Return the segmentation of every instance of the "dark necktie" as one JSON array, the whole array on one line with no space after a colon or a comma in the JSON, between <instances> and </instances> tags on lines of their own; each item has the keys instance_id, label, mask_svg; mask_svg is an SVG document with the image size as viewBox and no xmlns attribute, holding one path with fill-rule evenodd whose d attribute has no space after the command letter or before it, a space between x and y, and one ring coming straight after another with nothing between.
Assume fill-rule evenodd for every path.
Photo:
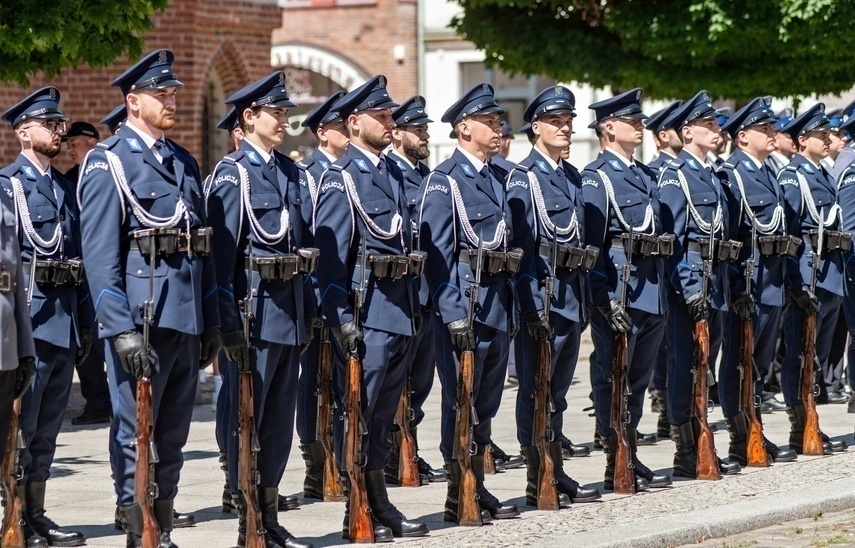
<instances>
[{"instance_id":1,"label":"dark necktie","mask_svg":"<svg viewBox=\"0 0 855 548\"><path fill-rule=\"evenodd\" d=\"M495 187L494 179L488 166L485 164L482 168L479 173L487 184L487 188L490 189L494 199L498 198Z\"/></svg>"},{"instance_id":2,"label":"dark necktie","mask_svg":"<svg viewBox=\"0 0 855 548\"><path fill-rule=\"evenodd\" d=\"M171 173L173 170L174 157L173 153L166 144L164 140L157 140L153 145L160 155L162 163Z\"/></svg>"},{"instance_id":3,"label":"dark necktie","mask_svg":"<svg viewBox=\"0 0 855 548\"><path fill-rule=\"evenodd\" d=\"M556 173L558 176L562 181L566 179L566 175L563 168L559 165L556 169Z\"/></svg>"},{"instance_id":4,"label":"dark necktie","mask_svg":"<svg viewBox=\"0 0 855 548\"><path fill-rule=\"evenodd\" d=\"M37 187L41 193L45 195L54 202L55 199L55 194L53 189L51 177L46 173L37 180Z\"/></svg>"}]
</instances>

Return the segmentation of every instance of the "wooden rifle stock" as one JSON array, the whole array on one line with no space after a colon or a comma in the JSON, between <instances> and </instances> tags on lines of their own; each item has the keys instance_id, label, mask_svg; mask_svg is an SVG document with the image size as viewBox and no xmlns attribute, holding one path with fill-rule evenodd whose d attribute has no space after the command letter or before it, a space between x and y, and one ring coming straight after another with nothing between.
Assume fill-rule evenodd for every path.
<instances>
[{"instance_id":1,"label":"wooden rifle stock","mask_svg":"<svg viewBox=\"0 0 855 548\"><path fill-rule=\"evenodd\" d=\"M143 548L158 548L160 541L160 528L154 513L153 504L157 494L157 486L154 480L154 465L157 460L152 437L154 428L151 389L151 381L147 378L137 380L136 393L136 431L135 436L136 450L135 473L135 499L140 508L142 516L142 526L141 540Z\"/></svg>"},{"instance_id":2,"label":"wooden rifle stock","mask_svg":"<svg viewBox=\"0 0 855 548\"><path fill-rule=\"evenodd\" d=\"M411 395L409 379L405 380L396 416L396 420L400 428L399 458L399 485L406 487L416 487L420 486L418 466L418 458L414 440L410 429L409 416L411 405Z\"/></svg>"},{"instance_id":3,"label":"wooden rifle stock","mask_svg":"<svg viewBox=\"0 0 855 548\"><path fill-rule=\"evenodd\" d=\"M709 326L707 321L699 321L695 323L694 360L694 393L693 404L695 417L699 426L695 434L697 453L697 479L716 480L720 479L718 460L715 450L713 435L707 421L708 386L707 381L709 373Z\"/></svg>"},{"instance_id":4,"label":"wooden rifle stock","mask_svg":"<svg viewBox=\"0 0 855 548\"><path fill-rule=\"evenodd\" d=\"M741 350L740 367L742 375L741 385L742 405L747 418L748 427L747 448L747 466L752 467L765 467L769 465L769 461L763 435L762 424L758 418L755 408L754 361L754 338L753 323L752 319L742 320L741 331Z\"/></svg>"},{"instance_id":5,"label":"wooden rifle stock","mask_svg":"<svg viewBox=\"0 0 855 548\"><path fill-rule=\"evenodd\" d=\"M461 476L459 491L458 524L464 526L482 526L480 510L477 500L477 491L476 480L471 461L472 453L470 449L473 443L472 437L474 421L473 410L474 356L473 351L462 351L460 358L460 370L457 391L457 419L455 433L455 457L460 464Z\"/></svg>"},{"instance_id":6,"label":"wooden rifle stock","mask_svg":"<svg viewBox=\"0 0 855 548\"><path fill-rule=\"evenodd\" d=\"M635 481L634 477L631 450L626 434L627 400L624 390L627 382L628 366L628 358L627 351L628 339L627 334L618 332L615 336L615 359L613 375L611 415L610 422L617 435L617 447L615 453L614 492L622 494L630 494L635 493Z\"/></svg>"},{"instance_id":7,"label":"wooden rifle stock","mask_svg":"<svg viewBox=\"0 0 855 548\"><path fill-rule=\"evenodd\" d=\"M347 358L346 363L345 394L346 392L345 408L346 418L343 450L345 471L350 480L349 503L349 540L353 543L374 543L374 534L365 485L363 470L362 447L363 424L361 414L362 365L359 358Z\"/></svg>"},{"instance_id":8,"label":"wooden rifle stock","mask_svg":"<svg viewBox=\"0 0 855 548\"><path fill-rule=\"evenodd\" d=\"M539 353L537 365L536 382L534 424L533 430L535 438L536 448L539 455L538 486L537 507L541 510L559 510L557 483L554 473L555 465L549 450L549 444L552 440L552 434L550 420L551 415L550 404L550 387L552 343L548 341L539 343Z\"/></svg>"},{"instance_id":9,"label":"wooden rifle stock","mask_svg":"<svg viewBox=\"0 0 855 548\"><path fill-rule=\"evenodd\" d=\"M26 547L26 540L23 528L23 503L18 493L17 484L17 475L22 437L20 434L21 398L16 398L13 404L2 469L2 481L5 488L5 506L0 543L3 547L22 548Z\"/></svg>"},{"instance_id":10,"label":"wooden rifle stock","mask_svg":"<svg viewBox=\"0 0 855 548\"><path fill-rule=\"evenodd\" d=\"M239 488L246 508L246 548L265 548L265 530L262 523L260 506L258 501L257 492L258 475L256 467L257 440L255 436L253 381L251 371L239 372L239 408L238 431L239 438L238 475Z\"/></svg>"},{"instance_id":11,"label":"wooden rifle stock","mask_svg":"<svg viewBox=\"0 0 855 548\"><path fill-rule=\"evenodd\" d=\"M485 447L484 456L484 467L486 475L493 475L497 474L497 470L495 464L495 460L491 444L489 444Z\"/></svg>"},{"instance_id":12,"label":"wooden rifle stock","mask_svg":"<svg viewBox=\"0 0 855 548\"><path fill-rule=\"evenodd\" d=\"M323 478L324 501L343 501L345 498L333 449L333 414L332 385L332 351L327 329L322 328L323 334L319 345L318 368L318 395L317 438L322 444L325 454Z\"/></svg>"},{"instance_id":13,"label":"wooden rifle stock","mask_svg":"<svg viewBox=\"0 0 855 548\"><path fill-rule=\"evenodd\" d=\"M804 333L802 343L802 366L800 386L800 395L806 409L806 419L804 432L802 452L806 455L823 455L823 443L816 406L814 389L816 369L815 357L816 353L817 320L816 313L806 315L804 325Z\"/></svg>"}]
</instances>

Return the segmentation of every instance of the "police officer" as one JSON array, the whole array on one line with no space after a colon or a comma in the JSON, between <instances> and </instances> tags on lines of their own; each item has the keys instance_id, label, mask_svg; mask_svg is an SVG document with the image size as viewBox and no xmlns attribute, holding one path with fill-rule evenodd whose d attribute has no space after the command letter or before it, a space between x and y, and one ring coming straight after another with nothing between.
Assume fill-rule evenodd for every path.
<instances>
[{"instance_id":1,"label":"police officer","mask_svg":"<svg viewBox=\"0 0 855 548\"><path fill-rule=\"evenodd\" d=\"M365 481L376 541L390 541L392 536L416 537L428 534L427 524L408 520L388 499L384 474L390 451L389 436L407 372L407 361L411 339L418 330L417 298L409 271L409 254L412 248L406 199L397 168L386 163L381 153L391 142L391 131L394 125L390 109L399 106L388 96L385 77L379 74L345 96L336 106L345 120L351 141L345 154L334 163L321 179L315 214L315 240L323 258L317 275L325 326L330 328L342 354L361 357L363 370L362 414L366 428L362 446L365 456ZM356 319L350 289L365 289L365 305ZM336 430L337 454L341 463L342 430ZM345 374L341 358L336 375L342 385ZM346 512L343 536L349 538L349 516ZM364 255L367 273L358 268Z\"/></svg>"},{"instance_id":2,"label":"police officer","mask_svg":"<svg viewBox=\"0 0 855 548\"><path fill-rule=\"evenodd\" d=\"M517 434L527 471L526 501L530 505L537 505L540 456L535 442L545 432L533 432L540 344L551 343L551 377L539 381L550 383L549 399L554 406L548 426L555 437L547 445L554 463L560 506L568 508L571 502L586 502L600 499L599 491L582 487L564 472L562 451L563 415L567 408L566 395L573 377L578 358L582 324L587 322L584 258L593 256L594 250L584 251L584 223L579 171L560 157L570 144L576 99L570 89L556 84L544 90L526 107L524 118L531 126L536 141L529 155L512 170L507 185L507 198L513 224L513 246L524 250L520 271L515 275L520 313L525 327L516 339L515 348L520 382L516 403ZM554 274L554 284L547 317L545 287L546 279Z\"/></svg>"},{"instance_id":3,"label":"police officer","mask_svg":"<svg viewBox=\"0 0 855 548\"><path fill-rule=\"evenodd\" d=\"M498 152L492 156L489 161L501 170L505 178L516 165L508 160L507 157L509 154L511 143L515 138L513 130L507 121L501 121L501 140Z\"/></svg>"},{"instance_id":4,"label":"police officer","mask_svg":"<svg viewBox=\"0 0 855 548\"><path fill-rule=\"evenodd\" d=\"M651 131L657 150L657 156L646 165L652 169L661 172L671 159L675 159L682 149L683 145L678 133L673 126L671 115L683 105L683 101L677 100L651 115L645 122L645 129ZM667 377L667 337L660 346L657 353L649 390L651 401L651 411L659 413L656 436L663 438L670 438L670 422L668 417L666 389Z\"/></svg>"},{"instance_id":5,"label":"police officer","mask_svg":"<svg viewBox=\"0 0 855 548\"><path fill-rule=\"evenodd\" d=\"M801 236L803 241L798 251L797 260L789 261L787 274L792 303L784 317L784 330L787 352L782 363L781 382L791 426L789 444L798 454L802 450L806 411L799 392L804 319L807 314L816 313L816 346L817 368L824 379L827 370L829 349L843 296L843 267L841 250L828 246L828 231L840 231L843 213L837 202L837 186L820 162L828 153L830 124L823 103L818 103L794 119L782 129L792 138L798 149L788 165L778 176L785 198L785 213L788 230ZM812 255L821 249L821 254L815 292L810 288ZM831 441L823 433L825 451L843 451L847 445L843 441ZM817 240L819 223L823 223L824 240L821 247ZM820 382L820 394L824 393L826 383Z\"/></svg>"},{"instance_id":6,"label":"police officer","mask_svg":"<svg viewBox=\"0 0 855 548\"><path fill-rule=\"evenodd\" d=\"M641 109L642 89L636 88L588 106L595 112L595 130L605 148L597 159L586 167L582 174L586 243L600 249L595 268L589 275L593 305L592 329L596 358L592 366L594 399L598 430L608 452L604 489L613 490L617 435L610 425L611 385L614 357L614 337L617 331L628 334L629 382L633 393L628 400L629 422L625 431L631 447L637 490L671 485L668 475L655 474L637 458L637 427L643 411L643 399L664 327L665 293L663 287L664 265L659 255L632 253L634 271L631 277L626 307L620 301L619 265L625 265L630 252L623 249L622 235L630 232L658 237L663 234L659 218L659 199L653 170L635 160L632 153L642 140L642 119L646 118ZM651 246L650 253L658 252L658 246Z\"/></svg>"},{"instance_id":7,"label":"police officer","mask_svg":"<svg viewBox=\"0 0 855 548\"><path fill-rule=\"evenodd\" d=\"M721 405L730 433L729 460L744 466L748 463L747 449L748 421L740 402L741 380L739 368L741 345L741 320L752 319L754 335L755 394L761 394L773 360L784 300L786 255L773 245L759 246L754 237L763 237L765 242L786 241L787 227L784 221L783 193L766 161L774 149L776 117L771 110L769 98L757 97L733 115L723 127L731 136L735 149L719 171L723 179L723 190L727 198L728 222L728 237L743 242L738 259L729 263L729 308L725 320L725 342L720 367L718 387ZM787 448L780 448L764 437L766 452L775 462L788 462L796 459L795 452ZM750 295L745 291L745 260L754 262ZM762 416L758 408L757 417L762 421Z\"/></svg>"},{"instance_id":8,"label":"police officer","mask_svg":"<svg viewBox=\"0 0 855 548\"><path fill-rule=\"evenodd\" d=\"M17 226L13 204L4 194L0 196L0 272L0 329L4 343L0 349L0 454L5 456L6 449L17 450L6 446L14 400L23 397L33 380L34 376L35 350L27 300L26 285L17 235ZM44 538L33 536L27 541L27 546L48 546L47 542Z\"/></svg>"},{"instance_id":9,"label":"police officer","mask_svg":"<svg viewBox=\"0 0 855 548\"><path fill-rule=\"evenodd\" d=\"M502 503L484 487L484 450L490 442L490 422L499 408L507 363L510 334L516 329L511 276L507 269L509 222L501 172L486 163L498 150L501 138L501 127L498 115L504 112L496 103L492 86L484 83L471 88L444 113L442 121L453 126L459 142L451 157L443 162L423 181L419 191L420 241L428 256L425 278L442 326L436 329L437 360L442 388L442 424L440 448L448 481L444 520L457 522L461 468L454 456L455 412L460 352L469 350L475 353L475 370L473 387L474 409L480 422L472 429L476 449L472 462L483 517L497 519L512 518L520 515L516 505ZM493 270L482 270L480 278L479 303L470 324L468 289L475 283L479 242L494 264Z\"/></svg>"},{"instance_id":10,"label":"police officer","mask_svg":"<svg viewBox=\"0 0 855 548\"><path fill-rule=\"evenodd\" d=\"M430 156L428 145L430 137L426 125L433 122L425 112L425 97L415 96L408 99L391 112L396 126L392 131L392 149L386 156L387 163L394 163L402 175L404 191L411 221L415 223L418 218L416 207L419 185L431 170L422 162ZM408 369L408 387L411 392L410 401L410 431L418 448L418 426L424 417L423 405L431 391L436 370L436 351L434 339L435 315L430 304L428 286L422 277L413 281L418 286L419 304L417 312L422 318L422 326L412 341ZM445 481L445 470L434 469L421 457L417 455L419 472L422 482ZM393 442L393 450L387 469L387 481L397 485L399 457L395 451L401 444ZM414 224L414 246L418 248L417 229ZM393 430L393 435L400 437L397 425Z\"/></svg>"},{"instance_id":11,"label":"police officer","mask_svg":"<svg viewBox=\"0 0 855 548\"><path fill-rule=\"evenodd\" d=\"M308 156L296 164L300 171L301 212L305 223L313 229L315 208L318 197L319 184L323 174L335 160L345 153L350 139L340 111L335 108L337 103L347 92L340 91L335 93L305 117L301 125L310 129L318 141L318 147ZM300 447L306 468L303 490L304 498L324 499L324 469L326 456L322 442L317 437L318 397L318 364L322 325L317 325L314 329L312 341L302 356L297 401L297 431L300 441ZM316 276L312 275L306 281L312 285L311 303L317 311L319 299ZM313 238L311 231L306 237Z\"/></svg>"},{"instance_id":12,"label":"police officer","mask_svg":"<svg viewBox=\"0 0 855 548\"><path fill-rule=\"evenodd\" d=\"M855 100L840 110L845 125L841 124L840 130L846 142L840 153L835 159L833 168L829 172L836 181L837 181L844 170L850 166L855 160L855 140L852 139L852 116L855 111Z\"/></svg>"},{"instance_id":13,"label":"police officer","mask_svg":"<svg viewBox=\"0 0 855 548\"><path fill-rule=\"evenodd\" d=\"M278 521L278 487L284 473L290 451L294 421L301 346L307 344L312 334L307 325L316 309L304 297L304 276L312 271L311 261L302 261L305 247L304 236L310 230L301 215L298 171L292 160L273 149L282 142L287 126L289 108L297 106L289 100L283 72L277 71L241 89L225 101L234 107L243 137L237 150L225 156L214 171L207 197L207 209L213 234L213 254L216 267L223 347L229 361L229 432L237 432L239 401L237 373L249 371L253 374L254 411L259 450L257 457L258 499L269 545L298 548L311 545L297 541ZM238 494L239 435L230 435L227 444L230 492ZM253 298L253 318L248 342L245 337L239 303L251 290ZM246 544L246 500L235 496L239 516L239 547Z\"/></svg>"},{"instance_id":14,"label":"police officer","mask_svg":"<svg viewBox=\"0 0 855 548\"><path fill-rule=\"evenodd\" d=\"M216 282L205 219L201 180L196 162L187 151L163 136L175 123L176 92L182 84L172 72L173 54L166 49L152 52L112 82L124 95L128 118L116 134L100 143L85 159L79 189L84 252L90 261L87 271L98 318L98 334L106 343L107 370L114 410L111 439L118 510L116 516L126 521L128 545L138 546L142 529L141 510L134 502L136 379L150 377L155 421L154 437L160 459L154 478L160 490L153 507L162 532L161 546L172 546L173 503L183 459L182 452L189 431L199 367L206 367L216 356L220 346ZM139 305L152 298L155 315L148 348L144 345ZM155 269L155 295L149 296L149 275ZM148 259L152 244L156 250L155 265Z\"/></svg>"},{"instance_id":15,"label":"police officer","mask_svg":"<svg viewBox=\"0 0 855 548\"><path fill-rule=\"evenodd\" d=\"M79 215L71 182L50 165L61 149L61 136L66 130L66 119L59 110L60 92L56 87L45 87L28 96L0 116L13 127L21 152L13 163L0 170L0 184L14 205L19 225L19 239L25 270L36 277L30 307L35 348L36 380L24 397L22 408L22 430L26 448L20 457L26 505L26 538L45 537L51 545L77 546L85 543L82 532L64 530L45 515L45 490L71 388L74 367L86 358L93 343L89 331L92 321L91 303L81 264Z\"/></svg>"},{"instance_id":16,"label":"police officer","mask_svg":"<svg viewBox=\"0 0 855 548\"><path fill-rule=\"evenodd\" d=\"M662 168L672 159L676 158L683 146L677 131L673 128L673 119L669 119L673 113L683 105L683 100L677 100L651 115L645 122L645 129L651 131L657 150L657 156L647 164L650 168L661 172Z\"/></svg>"},{"instance_id":17,"label":"police officer","mask_svg":"<svg viewBox=\"0 0 855 548\"><path fill-rule=\"evenodd\" d=\"M123 103L116 107L106 116L99 122L102 124L107 125L110 131L111 135L115 135L119 128L124 124L127 119L127 112L126 105Z\"/></svg>"},{"instance_id":18,"label":"police officer","mask_svg":"<svg viewBox=\"0 0 855 548\"><path fill-rule=\"evenodd\" d=\"M707 153L718 148L720 128L708 92L703 90L676 110L672 117L673 128L679 131L683 147L679 155L665 166L659 178L662 227L664 231L675 235L674 253L665 259L667 276L671 281L669 289L669 308L666 332L668 355L667 408L671 424L671 437L675 440L674 476L697 478L697 458L696 434L699 430L698 419L693 416L694 380L696 373L694 359L694 325L705 320L709 326L710 363L715 363L714 357L721 343L728 297L727 264L709 250L730 249L731 242L726 238L726 205L721 183L707 162ZM739 464L718 462L721 474L736 474L740 468ZM707 263L710 267L705 293L703 277Z\"/></svg>"},{"instance_id":19,"label":"police officer","mask_svg":"<svg viewBox=\"0 0 855 548\"><path fill-rule=\"evenodd\" d=\"M765 162L775 175L777 177L784 168L789 164L790 160L796 152L796 148L792 138L789 134L783 131L783 128L793 120L794 114L792 108L785 108L776 114L777 121L774 126L775 132L775 149L767 158Z\"/></svg>"}]
</instances>

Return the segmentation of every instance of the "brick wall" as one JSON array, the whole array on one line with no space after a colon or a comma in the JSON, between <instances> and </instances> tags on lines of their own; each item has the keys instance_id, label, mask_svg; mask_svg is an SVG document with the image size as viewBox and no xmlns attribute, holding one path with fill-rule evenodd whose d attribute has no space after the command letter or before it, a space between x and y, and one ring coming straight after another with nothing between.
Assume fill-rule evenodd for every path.
<instances>
[{"instance_id":1,"label":"brick wall","mask_svg":"<svg viewBox=\"0 0 855 548\"><path fill-rule=\"evenodd\" d=\"M388 87L391 97L400 102L418 92L417 49L417 4L411 0L377 0L376 5L360 5L325 7L287 8L282 11L282 27L273 32L273 45L292 43L309 44L329 50L346 59L369 75L384 74L388 79ZM393 57L393 47L402 44L405 48L405 56L401 63Z\"/></svg>"},{"instance_id":2,"label":"brick wall","mask_svg":"<svg viewBox=\"0 0 855 548\"><path fill-rule=\"evenodd\" d=\"M172 49L176 57L174 71L185 85L178 94L177 126L167 135L186 148L200 161L202 157L202 119L205 94L212 71L219 75L225 98L244 85L271 72L270 61L271 32L282 24L281 9L274 4L235 0L173 0L165 12L155 17L154 27L147 36L147 51L162 48ZM41 78L32 78L30 89L24 90L16 85L0 87L0 110L4 110L41 86L49 84L57 86L61 92L61 110L71 121L82 120L95 124L104 139L110 131L97 123L123 100L120 90L110 87L110 82L132 64L127 58L119 58L114 66L99 70L82 67L64 70L61 76L48 82ZM9 125L4 122L0 125L0 162L4 165L14 160L20 150ZM64 150L54 163L63 171L72 165Z\"/></svg>"}]
</instances>

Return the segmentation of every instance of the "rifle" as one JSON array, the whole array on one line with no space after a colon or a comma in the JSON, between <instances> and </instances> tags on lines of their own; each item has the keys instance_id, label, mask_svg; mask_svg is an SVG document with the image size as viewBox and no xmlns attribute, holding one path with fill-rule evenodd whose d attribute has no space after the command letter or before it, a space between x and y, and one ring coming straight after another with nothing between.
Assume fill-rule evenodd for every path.
<instances>
[{"instance_id":1,"label":"rifle","mask_svg":"<svg viewBox=\"0 0 855 548\"><path fill-rule=\"evenodd\" d=\"M399 459L398 463L399 485L407 487L417 487L421 485L418 468L418 458L416 445L410 427L410 421L413 415L411 404L410 371L408 370L405 380L395 419L399 427L399 431L395 437L395 442L397 446ZM415 231L411 221L410 226L410 235L411 241L415 246L416 238ZM423 318L423 321L429 321L429 318ZM408 366L412 367L412 361ZM416 306L420 306L417 301Z\"/></svg>"},{"instance_id":2,"label":"rifle","mask_svg":"<svg viewBox=\"0 0 855 548\"><path fill-rule=\"evenodd\" d=\"M630 419L628 408L628 397L631 393L631 388L628 381L628 356L627 352L628 340L627 334L622 332L616 332L614 341L615 349L612 384L612 397L610 413L610 425L615 431L617 438L617 447L615 453L614 492L622 494L631 494L636 492L631 451L626 432L626 427ZM625 244L626 264L621 267L621 304L626 309L628 286L632 272L632 250L634 238L632 220L630 220L629 239Z\"/></svg>"},{"instance_id":3,"label":"rifle","mask_svg":"<svg viewBox=\"0 0 855 548\"><path fill-rule=\"evenodd\" d=\"M709 367L709 325L707 319L695 321L694 334L693 379L694 390L693 409L698 426L695 435L695 439L697 451L696 479L716 480L720 479L718 460L715 450L713 435L707 421L708 405L708 387L711 382L709 378L711 374ZM708 282L712 272L712 261L715 251L715 237L714 220L710 221L709 245L707 257L702 259L703 263L701 293L703 299L707 299Z\"/></svg>"},{"instance_id":4,"label":"rifle","mask_svg":"<svg viewBox=\"0 0 855 548\"><path fill-rule=\"evenodd\" d=\"M238 363L239 398L238 403L238 433L239 439L238 462L238 483L246 516L246 548L262 548L266 547L265 530L262 523L260 506L258 501L257 488L259 477L257 470L257 453L260 449L255 428L254 411L253 378L251 368L247 367L245 372ZM247 277L246 297L239 302L243 313L243 330L247 353L247 360L250 360L252 346L251 337L251 328L253 317L253 284L254 260L251 240L249 246L249 273Z\"/></svg>"},{"instance_id":5,"label":"rifle","mask_svg":"<svg viewBox=\"0 0 855 548\"><path fill-rule=\"evenodd\" d=\"M22 472L19 468L20 451L26 447L20 427L22 398L16 398L13 403L9 429L6 442L6 447L0 474L5 489L4 514L0 536L0 546L13 548L23 548L26 544L26 539L23 527L23 503L18 492L18 480ZM36 250L34 246L31 259L27 298L28 311L30 311L35 282L36 256Z\"/></svg>"},{"instance_id":6,"label":"rifle","mask_svg":"<svg viewBox=\"0 0 855 548\"><path fill-rule=\"evenodd\" d=\"M818 387L815 382L816 362L817 312L805 315L802 343L800 391L800 396L806 407L806 419L804 431L802 452L806 455L824 455L823 443L816 406L815 397L818 393ZM810 288L812 293L816 295L816 286L821 257L824 236L823 211L820 210L819 216L817 246L811 256L811 273Z\"/></svg>"},{"instance_id":7,"label":"rifle","mask_svg":"<svg viewBox=\"0 0 855 548\"><path fill-rule=\"evenodd\" d=\"M363 379L362 372L362 364L357 351L346 357L344 412L346 417L344 424L344 437L342 451L344 459L344 469L350 480L350 486L348 502L349 516L349 541L355 543L374 543L374 533L364 480L364 470L365 460L362 451L362 438L366 431L361 409L361 395ZM363 232L361 245L360 286L354 296L354 321L358 327L360 313L363 306L367 271L367 251L365 234Z\"/></svg>"},{"instance_id":8,"label":"rifle","mask_svg":"<svg viewBox=\"0 0 855 548\"><path fill-rule=\"evenodd\" d=\"M747 418L748 428L747 451L747 466L752 467L764 467L769 465L763 436L762 425L757 415L756 404L754 373L755 373L753 320L750 318L741 320L741 350L739 367L741 376L741 403ZM755 220L751 217L752 225L752 246L751 253L745 262L745 290L747 295L751 295L751 286L754 273L754 259L756 252L757 237Z\"/></svg>"},{"instance_id":9,"label":"rifle","mask_svg":"<svg viewBox=\"0 0 855 548\"><path fill-rule=\"evenodd\" d=\"M141 510L142 522L141 540L143 548L156 548L160 541L160 528L154 513L153 504L158 494L158 487L155 481L154 467L159 460L153 438L154 423L153 416L151 382L150 378L144 377L136 382L136 425L135 438L136 454L134 483L135 501ZM154 319L154 285L156 262L156 252L155 237L153 232L150 237L149 256L149 286L148 299L140 306L143 323L143 345L147 352L150 348L150 327Z\"/></svg>"},{"instance_id":10,"label":"rifle","mask_svg":"<svg viewBox=\"0 0 855 548\"><path fill-rule=\"evenodd\" d=\"M491 444L486 444L484 452L484 464L485 474L490 475L494 475L498 473L495 464L495 460Z\"/></svg>"},{"instance_id":11,"label":"rifle","mask_svg":"<svg viewBox=\"0 0 855 548\"><path fill-rule=\"evenodd\" d=\"M471 461L476 445L473 439L473 430L478 421L474 406L473 394L474 372L474 352L470 350L461 351L459 362L460 368L457 386L454 458L458 460L461 471L458 502L458 524L464 526L481 526L482 524L477 492L477 484ZM484 252L482 234L479 234L475 281L469 288L469 303L468 316L470 329L474 329L475 310L479 302L479 293ZM487 461L486 450L484 461Z\"/></svg>"},{"instance_id":12,"label":"rifle","mask_svg":"<svg viewBox=\"0 0 855 548\"><path fill-rule=\"evenodd\" d=\"M537 508L541 510L559 510L557 483L554 472L555 465L549 450L549 445L553 440L553 433L551 429L551 414L554 410L551 399L551 367L552 343L549 339L540 343L535 380L535 403L533 432L535 437L535 443L539 456ZM544 311L547 321L549 317L551 300L554 294L555 274L555 259L557 255L557 234L553 236L551 254L547 259L548 269L548 276L544 279L545 293Z\"/></svg>"},{"instance_id":13,"label":"rifle","mask_svg":"<svg viewBox=\"0 0 855 548\"><path fill-rule=\"evenodd\" d=\"M318 404L318 409L316 431L317 438L322 444L325 453L324 470L323 475L324 501L341 501L345 499L333 448L333 426L334 404L332 400L332 352L328 328L321 328L318 361L318 384L317 388Z\"/></svg>"}]
</instances>

